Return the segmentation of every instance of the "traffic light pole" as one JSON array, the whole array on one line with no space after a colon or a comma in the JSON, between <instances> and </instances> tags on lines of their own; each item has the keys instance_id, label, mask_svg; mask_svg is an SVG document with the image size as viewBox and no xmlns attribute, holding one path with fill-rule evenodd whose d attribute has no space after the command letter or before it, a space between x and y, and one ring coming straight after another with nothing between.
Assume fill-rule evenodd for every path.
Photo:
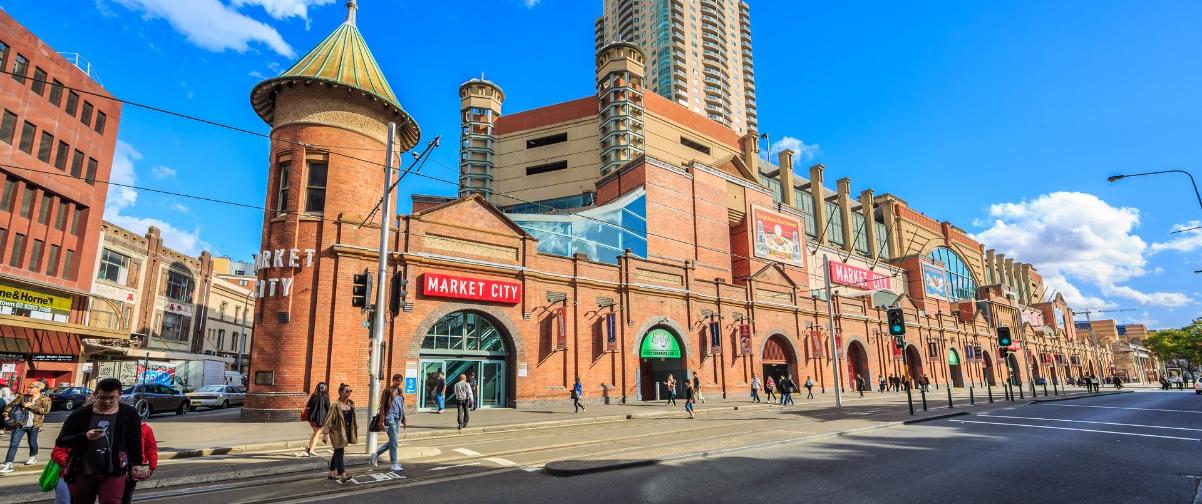
<instances>
[{"instance_id":1,"label":"traffic light pole","mask_svg":"<svg viewBox=\"0 0 1202 504\"><path fill-rule=\"evenodd\" d=\"M835 335L834 310L830 276L830 263L827 253L823 255L824 266L824 281L828 307L827 310L829 326L829 334L834 380L835 403L837 407L842 407L841 387L842 387L838 348Z\"/></svg>"},{"instance_id":2,"label":"traffic light pole","mask_svg":"<svg viewBox=\"0 0 1202 504\"><path fill-rule=\"evenodd\" d=\"M369 421L380 408L380 389L382 356L384 343L385 279L387 264L388 241L392 214L391 199L391 192L396 124L391 121L388 125L384 170L384 178L381 208L380 240L378 253L377 276L375 299L375 306L372 312L371 337L371 347L369 351L369 396L367 414ZM366 446L366 453L371 454L376 451L378 432L372 432L369 425Z\"/></svg>"}]
</instances>

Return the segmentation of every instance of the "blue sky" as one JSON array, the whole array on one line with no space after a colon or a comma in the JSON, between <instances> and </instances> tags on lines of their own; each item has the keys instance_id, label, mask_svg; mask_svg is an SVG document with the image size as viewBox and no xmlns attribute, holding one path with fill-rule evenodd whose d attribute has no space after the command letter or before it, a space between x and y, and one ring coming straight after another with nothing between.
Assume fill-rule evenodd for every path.
<instances>
[{"instance_id":1,"label":"blue sky","mask_svg":"<svg viewBox=\"0 0 1202 504\"><path fill-rule=\"evenodd\" d=\"M949 220L993 246L1034 264L1077 307L1134 308L1114 317L1160 327L1182 325L1202 313L1201 268L1202 232L1168 233L1202 219L1185 176L1146 177L1107 184L1106 175L1178 168L1202 174L1198 137L1202 120L1201 4L1186 2L1016 2L828 3L751 0L761 129L782 145L802 149L803 162L826 164L829 179L851 176L854 188L894 193L934 218ZM40 2L0 0L0 6L59 51L79 52L93 64L103 85L116 95L267 133L247 103L252 85L283 70L333 29L344 18L343 0L76 0L71 9L48 9ZM422 125L423 141L440 134L446 140L425 170L455 179L458 84L482 72L505 89L510 112L584 96L593 91L593 24L602 0L361 1L359 25L400 100ZM264 202L267 140L126 106L120 125L114 180L260 205ZM242 259L257 250L262 216L257 211L140 191L111 191L108 217L139 231L152 224L164 229L169 245L194 253L203 248ZM409 193L453 194L454 186L410 177L402 188L400 210L407 210Z\"/></svg>"}]
</instances>

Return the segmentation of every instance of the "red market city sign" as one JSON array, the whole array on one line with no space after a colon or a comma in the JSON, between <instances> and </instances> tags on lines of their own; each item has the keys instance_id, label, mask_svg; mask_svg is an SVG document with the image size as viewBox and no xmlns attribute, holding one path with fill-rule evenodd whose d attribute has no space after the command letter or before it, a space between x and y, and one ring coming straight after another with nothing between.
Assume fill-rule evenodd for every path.
<instances>
[{"instance_id":1,"label":"red market city sign","mask_svg":"<svg viewBox=\"0 0 1202 504\"><path fill-rule=\"evenodd\" d=\"M520 302L521 296L521 284L514 282L509 282L477 278L462 277L435 273L423 273L421 283L423 296L473 300L513 304Z\"/></svg>"},{"instance_id":2,"label":"red market city sign","mask_svg":"<svg viewBox=\"0 0 1202 504\"><path fill-rule=\"evenodd\" d=\"M829 266L831 282L864 290L889 290L891 286L891 277L865 269L843 263L839 261L831 260Z\"/></svg>"}]
</instances>

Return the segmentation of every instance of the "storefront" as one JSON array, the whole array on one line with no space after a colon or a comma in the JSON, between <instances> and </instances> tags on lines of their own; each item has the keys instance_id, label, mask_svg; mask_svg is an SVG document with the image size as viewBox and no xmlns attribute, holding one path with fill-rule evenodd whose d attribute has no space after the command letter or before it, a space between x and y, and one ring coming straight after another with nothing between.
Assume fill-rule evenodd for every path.
<instances>
[{"instance_id":1,"label":"storefront","mask_svg":"<svg viewBox=\"0 0 1202 504\"><path fill-rule=\"evenodd\" d=\"M419 403L422 410L436 410L435 391L439 372L445 379L447 388L446 407L453 408L458 404L451 389L461 376L465 376L475 395L478 408L508 407L511 396L509 375L513 368L511 345L509 338L491 318L484 313L467 310L452 313L438 320L423 337L420 353L419 375L421 382L418 388L420 392Z\"/></svg>"},{"instance_id":2,"label":"storefront","mask_svg":"<svg viewBox=\"0 0 1202 504\"><path fill-rule=\"evenodd\" d=\"M685 381L690 378L687 364L679 336L669 328L660 326L651 328L642 338L639 346L640 366L639 382L640 400L657 400L666 396L668 391L665 385L670 375L676 380L677 397L683 397Z\"/></svg>"},{"instance_id":3,"label":"storefront","mask_svg":"<svg viewBox=\"0 0 1202 504\"><path fill-rule=\"evenodd\" d=\"M775 334L768 338L765 344L761 359L762 365L762 376L765 383L770 376L775 382L786 376L793 376L796 381L799 376L797 368L797 356L783 335Z\"/></svg>"}]
</instances>

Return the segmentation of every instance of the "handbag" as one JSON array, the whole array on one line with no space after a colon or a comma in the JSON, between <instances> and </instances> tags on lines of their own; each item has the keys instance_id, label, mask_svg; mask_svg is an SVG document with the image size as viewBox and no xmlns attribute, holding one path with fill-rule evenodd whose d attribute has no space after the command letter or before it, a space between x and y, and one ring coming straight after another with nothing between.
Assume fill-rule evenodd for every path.
<instances>
[{"instance_id":1,"label":"handbag","mask_svg":"<svg viewBox=\"0 0 1202 504\"><path fill-rule=\"evenodd\" d=\"M310 409L307 405L302 411L300 417L301 421L310 421Z\"/></svg>"},{"instance_id":2,"label":"handbag","mask_svg":"<svg viewBox=\"0 0 1202 504\"><path fill-rule=\"evenodd\" d=\"M371 418L369 426L369 432L380 432L384 430L381 427L380 419L380 415L376 414Z\"/></svg>"},{"instance_id":3,"label":"handbag","mask_svg":"<svg viewBox=\"0 0 1202 504\"><path fill-rule=\"evenodd\" d=\"M56 487L60 478L62 467L56 462L52 461L46 465L39 478L38 483L41 491L46 492L54 490Z\"/></svg>"}]
</instances>

